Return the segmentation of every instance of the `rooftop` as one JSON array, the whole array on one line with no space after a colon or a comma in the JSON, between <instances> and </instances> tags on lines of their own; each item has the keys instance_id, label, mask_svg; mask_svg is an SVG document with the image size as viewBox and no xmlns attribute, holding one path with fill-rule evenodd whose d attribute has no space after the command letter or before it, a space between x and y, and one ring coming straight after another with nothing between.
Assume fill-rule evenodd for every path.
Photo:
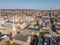
<instances>
[{"instance_id":1,"label":"rooftop","mask_svg":"<svg viewBox=\"0 0 60 45\"><path fill-rule=\"evenodd\" d=\"M22 41L27 42L28 38L29 37L20 33L18 33L13 37L17 40L21 40Z\"/></svg>"}]
</instances>

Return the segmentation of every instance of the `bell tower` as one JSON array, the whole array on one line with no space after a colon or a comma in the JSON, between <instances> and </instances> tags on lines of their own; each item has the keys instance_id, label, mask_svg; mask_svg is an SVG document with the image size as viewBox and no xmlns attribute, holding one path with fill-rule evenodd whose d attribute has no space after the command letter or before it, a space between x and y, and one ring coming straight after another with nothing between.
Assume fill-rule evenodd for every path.
<instances>
[{"instance_id":1,"label":"bell tower","mask_svg":"<svg viewBox=\"0 0 60 45\"><path fill-rule=\"evenodd\" d=\"M13 16L13 20L12 29L12 38L14 38L14 36L15 36L17 32L16 31L15 22L15 18Z\"/></svg>"}]
</instances>

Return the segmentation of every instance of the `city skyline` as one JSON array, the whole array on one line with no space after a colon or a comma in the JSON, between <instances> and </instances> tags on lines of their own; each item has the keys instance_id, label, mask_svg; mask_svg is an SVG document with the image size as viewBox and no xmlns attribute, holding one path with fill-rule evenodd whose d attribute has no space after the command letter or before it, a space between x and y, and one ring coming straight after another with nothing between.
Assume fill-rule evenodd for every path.
<instances>
[{"instance_id":1,"label":"city skyline","mask_svg":"<svg viewBox=\"0 0 60 45\"><path fill-rule=\"evenodd\" d=\"M60 0L0 0L0 9L33 9L46 10L53 10L60 9L59 3L60 5Z\"/></svg>"}]
</instances>

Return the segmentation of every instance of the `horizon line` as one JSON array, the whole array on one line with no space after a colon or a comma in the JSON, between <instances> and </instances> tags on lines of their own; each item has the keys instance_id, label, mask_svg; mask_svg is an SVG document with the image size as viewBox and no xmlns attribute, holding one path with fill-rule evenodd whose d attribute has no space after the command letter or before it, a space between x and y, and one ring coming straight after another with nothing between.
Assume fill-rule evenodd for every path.
<instances>
[{"instance_id":1,"label":"horizon line","mask_svg":"<svg viewBox=\"0 0 60 45\"><path fill-rule=\"evenodd\" d=\"M9 8L11 9L7 8L5 9L0 9L1 10L60 10L60 9L21 9L15 8L17 9Z\"/></svg>"}]
</instances>

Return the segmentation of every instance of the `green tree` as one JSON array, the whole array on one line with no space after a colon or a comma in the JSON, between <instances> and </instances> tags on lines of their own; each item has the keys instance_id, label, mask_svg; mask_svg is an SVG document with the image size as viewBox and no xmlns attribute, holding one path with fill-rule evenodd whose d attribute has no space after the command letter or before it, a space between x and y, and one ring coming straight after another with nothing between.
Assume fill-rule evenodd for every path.
<instances>
[{"instance_id":1,"label":"green tree","mask_svg":"<svg viewBox=\"0 0 60 45\"><path fill-rule=\"evenodd\" d=\"M44 37L44 33L42 32L40 32L38 38L40 39Z\"/></svg>"},{"instance_id":2,"label":"green tree","mask_svg":"<svg viewBox=\"0 0 60 45\"><path fill-rule=\"evenodd\" d=\"M35 27L40 25L38 20L37 22L36 20L36 24L34 24L34 28Z\"/></svg>"},{"instance_id":3,"label":"green tree","mask_svg":"<svg viewBox=\"0 0 60 45\"><path fill-rule=\"evenodd\" d=\"M17 45L14 43L10 44L13 45Z\"/></svg>"},{"instance_id":4,"label":"green tree","mask_svg":"<svg viewBox=\"0 0 60 45\"><path fill-rule=\"evenodd\" d=\"M7 40L5 45L10 45L10 42L8 41Z\"/></svg>"},{"instance_id":5,"label":"green tree","mask_svg":"<svg viewBox=\"0 0 60 45\"><path fill-rule=\"evenodd\" d=\"M56 45L60 45L60 41L56 43L58 44Z\"/></svg>"}]
</instances>

